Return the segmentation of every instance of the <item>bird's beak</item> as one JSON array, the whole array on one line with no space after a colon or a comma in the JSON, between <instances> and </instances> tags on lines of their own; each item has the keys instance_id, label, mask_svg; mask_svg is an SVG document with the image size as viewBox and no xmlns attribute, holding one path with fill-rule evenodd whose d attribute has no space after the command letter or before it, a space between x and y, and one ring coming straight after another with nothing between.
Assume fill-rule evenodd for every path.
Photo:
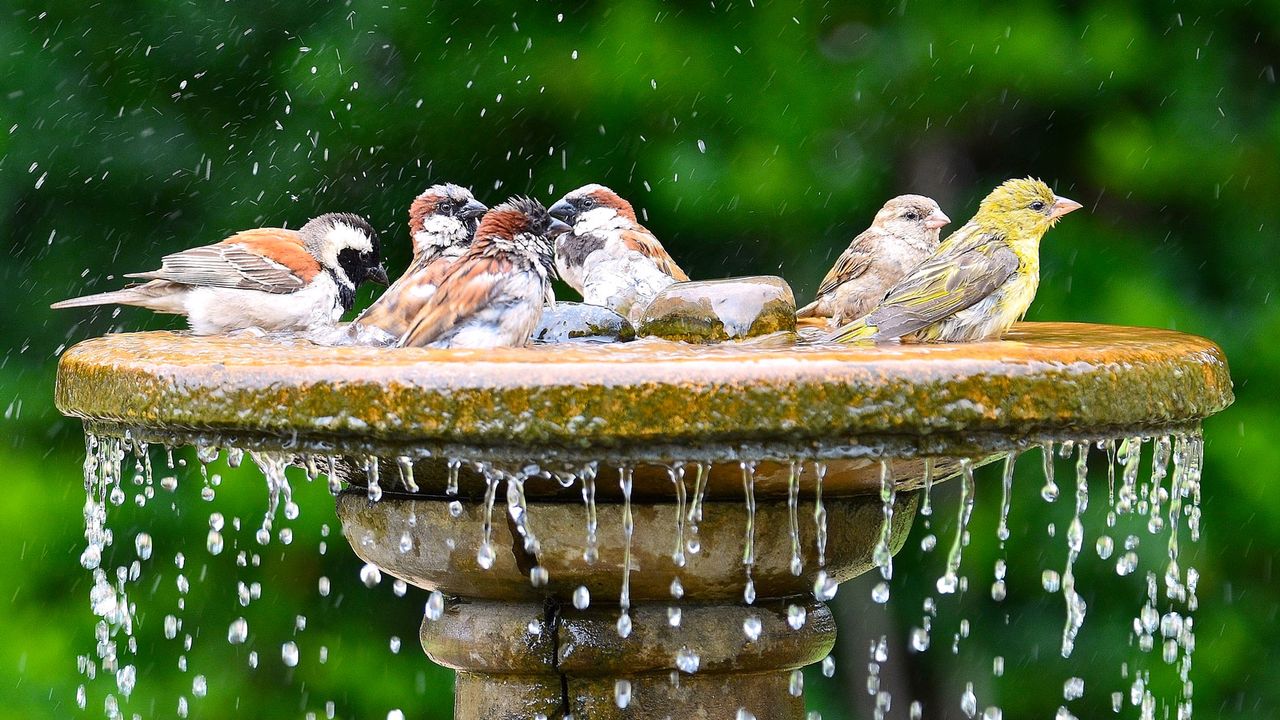
<instances>
[{"instance_id":1,"label":"bird's beak","mask_svg":"<svg viewBox=\"0 0 1280 720\"><path fill-rule=\"evenodd\" d=\"M940 211L935 211L926 218L924 224L927 229L938 229L950 223L951 219L946 215Z\"/></svg>"},{"instance_id":2,"label":"bird's beak","mask_svg":"<svg viewBox=\"0 0 1280 720\"><path fill-rule=\"evenodd\" d=\"M1055 196L1055 201L1051 209L1050 218L1054 220L1083 207L1082 204L1065 197Z\"/></svg>"},{"instance_id":3,"label":"bird's beak","mask_svg":"<svg viewBox=\"0 0 1280 720\"><path fill-rule=\"evenodd\" d=\"M563 199L558 201L549 208L548 212L554 218L570 225L572 225L577 214L577 210L572 204Z\"/></svg>"},{"instance_id":4,"label":"bird's beak","mask_svg":"<svg viewBox=\"0 0 1280 720\"><path fill-rule=\"evenodd\" d=\"M553 217L549 225L547 235L550 238L556 238L572 230L571 226L557 218Z\"/></svg>"},{"instance_id":5,"label":"bird's beak","mask_svg":"<svg viewBox=\"0 0 1280 720\"><path fill-rule=\"evenodd\" d=\"M366 279L385 286L389 284L389 278L386 270L384 266L380 264L369 270Z\"/></svg>"},{"instance_id":6,"label":"bird's beak","mask_svg":"<svg viewBox=\"0 0 1280 720\"><path fill-rule=\"evenodd\" d=\"M473 219L481 217L488 211L489 207L478 201L473 199L466 203L460 212L460 216L464 219Z\"/></svg>"}]
</instances>

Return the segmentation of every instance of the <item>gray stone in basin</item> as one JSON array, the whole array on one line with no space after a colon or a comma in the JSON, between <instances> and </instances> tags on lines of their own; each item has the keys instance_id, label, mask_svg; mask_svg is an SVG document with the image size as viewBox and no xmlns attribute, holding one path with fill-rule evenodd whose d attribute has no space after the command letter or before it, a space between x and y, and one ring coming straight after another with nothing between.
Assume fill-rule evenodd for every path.
<instances>
[{"instance_id":1,"label":"gray stone in basin","mask_svg":"<svg viewBox=\"0 0 1280 720\"><path fill-rule=\"evenodd\" d=\"M796 326L794 293L784 279L774 276L756 276L721 280L684 282L671 285L658 294L646 309L638 329L638 334L694 343L711 343L755 337L782 331L794 331Z\"/></svg>"},{"instance_id":2,"label":"gray stone in basin","mask_svg":"<svg viewBox=\"0 0 1280 720\"><path fill-rule=\"evenodd\" d=\"M532 336L534 342L545 344L555 344L569 342L625 342L635 338L635 331L631 323L621 315L605 307L580 303L559 301L553 306L545 307L542 318Z\"/></svg>"}]
</instances>

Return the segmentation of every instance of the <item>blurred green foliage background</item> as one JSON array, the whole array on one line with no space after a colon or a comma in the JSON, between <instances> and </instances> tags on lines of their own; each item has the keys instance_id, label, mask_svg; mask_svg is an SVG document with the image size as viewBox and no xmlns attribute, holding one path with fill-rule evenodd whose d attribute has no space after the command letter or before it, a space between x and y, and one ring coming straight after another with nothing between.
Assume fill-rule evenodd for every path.
<instances>
[{"instance_id":1,"label":"blurred green foliage background","mask_svg":"<svg viewBox=\"0 0 1280 720\"><path fill-rule=\"evenodd\" d=\"M725 0L672 4L646 0L564 3L269 3L149 0L104 3L0 2L0 410L0 476L12 499L1 506L0 716L76 717L77 657L94 649L81 547L80 423L61 419L50 402L57 356L67 345L108 330L178 326L139 310L52 313L50 301L120 285L119 273L149 268L164 252L217 240L238 228L301 223L325 210L363 212L385 233L393 271L408 258L406 204L423 186L442 179L468 184L490 204L520 192L548 201L584 182L605 182L629 198L693 277L778 272L807 298L836 255L888 196L908 191L932 195L959 224L994 183L1032 173L1086 205L1045 239L1042 289L1029 317L1167 327L1202 334L1222 343L1232 363L1239 401L1207 426L1204 541L1193 557L1202 574L1194 679L1197 717L1265 717L1277 713L1280 588L1273 574L1280 540L1280 504L1275 503L1280 429L1273 384L1280 381L1280 303L1270 302L1280 279L1280 112L1275 63L1280 57L1280 2L1032 1L1005 8L941 0L872 4ZM450 679L416 648L424 594L359 585L356 560L340 541L325 488L298 482L303 510L292 545L261 549L261 566L237 569L231 551L213 559L204 549L209 511L244 518L234 542L248 551L266 496L254 472L227 470L215 503L206 504L192 481L144 509L119 509L117 553L143 528L156 537L157 552L139 606L140 683L126 711L170 718L185 694L193 717L301 717L332 702L338 717L449 717ZM966 611L977 629L954 658L942 630L926 656L897 655L894 716L906 716L905 686L939 717L958 717L962 684L976 682L980 706L1001 703L1013 717L1052 716L1073 666L1092 671L1078 715L1108 714L1120 662L1133 655L1126 624L1141 602L1141 583L1120 581L1095 556L1081 578L1091 613L1073 665L1056 658L1062 598L1038 591L1038 568L1061 565L1065 541L1046 538L1045 525L1070 510L1037 501L1036 460L1020 466L1010 575L1030 588L1003 607L977 602ZM940 571L938 556L917 565L920 523L898 565L905 590L887 612L868 603L865 582L846 586L837 601L847 620L834 681L811 675L807 693L826 718L866 717L866 637L887 627L898 643L920 614L915 599ZM996 555L993 477L983 478L967 562L981 597ZM182 617L195 642L182 672L180 641L163 638L161 617L176 610L174 552L184 552L193 589ZM239 614L251 619L252 646L228 646L224 628ZM1008 642L1021 645L1003 679L991 678L990 659ZM278 645L295 636L303 652L298 669L283 668ZM242 609L234 583L262 581L262 599ZM109 678L90 683L88 717L99 717ZM191 697L196 673L208 676L208 697ZM944 515L955 506L953 486L940 491ZM316 592L321 574L334 579L328 598ZM334 531L320 555L323 525Z\"/></svg>"}]
</instances>

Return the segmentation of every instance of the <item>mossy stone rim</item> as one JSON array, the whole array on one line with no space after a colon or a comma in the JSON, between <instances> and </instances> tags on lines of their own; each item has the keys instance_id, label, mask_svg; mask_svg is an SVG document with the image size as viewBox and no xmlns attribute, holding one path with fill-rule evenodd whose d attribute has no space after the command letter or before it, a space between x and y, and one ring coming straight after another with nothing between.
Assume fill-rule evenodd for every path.
<instances>
[{"instance_id":1,"label":"mossy stone rim","mask_svg":"<svg viewBox=\"0 0 1280 720\"><path fill-rule=\"evenodd\" d=\"M1223 351L1207 339L1167 330L1067 323L1024 323L1001 342L936 345L763 347L740 344L698 347L656 340L605 346L563 346L479 351L332 347L241 337L200 337L164 332L116 334L85 341L65 352L59 364L56 396L58 409L95 427L176 433L271 436L338 445L371 442L419 446L562 448L786 444L803 447L884 437L935 443L939 437L1024 436L1030 433L1088 433L1102 429L1167 427L1192 423L1227 408L1234 396Z\"/></svg>"}]
</instances>

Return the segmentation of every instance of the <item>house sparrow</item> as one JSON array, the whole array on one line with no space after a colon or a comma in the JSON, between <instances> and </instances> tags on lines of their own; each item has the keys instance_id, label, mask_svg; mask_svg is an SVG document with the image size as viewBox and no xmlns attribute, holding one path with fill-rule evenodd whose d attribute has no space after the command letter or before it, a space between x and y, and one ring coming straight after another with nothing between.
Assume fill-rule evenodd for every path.
<instances>
[{"instance_id":1,"label":"house sparrow","mask_svg":"<svg viewBox=\"0 0 1280 720\"><path fill-rule=\"evenodd\" d=\"M942 242L938 249L897 284L870 314L839 329L828 338L840 342L863 340L879 341L898 338L923 342L957 342L998 339L1025 314L1035 296L1039 279L1039 240L1064 215L1082 207L1079 203L1056 195L1044 182L1028 178L1008 180L986 196L974 218Z\"/></svg>"},{"instance_id":2,"label":"house sparrow","mask_svg":"<svg viewBox=\"0 0 1280 720\"><path fill-rule=\"evenodd\" d=\"M889 200L876 215L871 226L855 237L823 280L813 302L797 311L797 318L830 317L837 323L845 323L863 316L875 308L889 290L911 270L936 250L939 242L939 229L950 221L933 199L918 195L902 195Z\"/></svg>"},{"instance_id":3,"label":"house sparrow","mask_svg":"<svg viewBox=\"0 0 1280 720\"><path fill-rule=\"evenodd\" d=\"M345 329L349 337L360 342L374 344L394 344L407 332L425 301L436 292L437 266L447 267L457 260L471 244L479 219L489 208L476 200L469 190L453 184L438 184L427 189L412 202L409 212L409 228L413 242L413 258L408 269L368 308Z\"/></svg>"},{"instance_id":4,"label":"house sparrow","mask_svg":"<svg viewBox=\"0 0 1280 720\"><path fill-rule=\"evenodd\" d=\"M552 217L539 202L517 196L493 208L483 216L470 247L452 265L436 264L421 280L435 284L437 290L424 300L411 326L399 342L400 346L458 347L476 348L521 346L527 343L541 316L548 298L555 302L551 290L551 275L553 271L553 238L569 230L569 226Z\"/></svg>"},{"instance_id":5,"label":"house sparrow","mask_svg":"<svg viewBox=\"0 0 1280 720\"><path fill-rule=\"evenodd\" d=\"M572 226L572 232L562 235L556 240L555 258L560 277L581 294L585 303L607 307L626 317L633 323L638 322L645 308L657 293L672 283L689 279L651 232L639 224L631 205L607 187L594 184L584 186L567 194L549 209L552 216Z\"/></svg>"},{"instance_id":6,"label":"house sparrow","mask_svg":"<svg viewBox=\"0 0 1280 720\"><path fill-rule=\"evenodd\" d=\"M264 228L242 231L216 244L197 247L163 257L160 270L124 275L148 281L121 289L53 303L53 309L110 304L134 305L158 312L185 315L194 334L203 336L253 328L268 332L307 332L334 325L354 303L356 288L367 279L384 284L389 280L382 265L379 236L363 218L347 213L329 213L314 218L297 231L279 228Z\"/></svg>"}]
</instances>

